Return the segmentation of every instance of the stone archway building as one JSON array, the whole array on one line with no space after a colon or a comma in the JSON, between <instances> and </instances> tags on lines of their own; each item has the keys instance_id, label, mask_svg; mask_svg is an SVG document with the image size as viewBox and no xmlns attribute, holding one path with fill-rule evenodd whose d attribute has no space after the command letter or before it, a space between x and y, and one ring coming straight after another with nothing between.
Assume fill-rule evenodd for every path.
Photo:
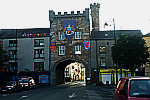
<instances>
[{"instance_id":1,"label":"stone archway building","mask_svg":"<svg viewBox=\"0 0 150 100\"><path fill-rule=\"evenodd\" d=\"M51 34L50 39L50 46L51 50L53 47L53 51L50 51L50 73L51 71L50 78L50 84L56 84L59 79L58 76L62 77L65 66L68 64L76 61L81 63L85 66L86 74L86 78L90 79L91 77L90 55L90 49L88 50L85 49L84 45L84 41L90 41L90 37L91 33L92 30L96 30L99 31L99 12L100 4L93 3L95 4L93 5L91 4L90 6L91 10L91 14L88 12L90 12L89 8L85 8L85 12L84 10L83 13L80 13L80 11L77 11L77 14L74 14L74 11L71 11L71 14L67 14L67 12L64 12L64 14L61 14L61 12L58 12L58 15L55 15L55 12L52 10L49 11L50 31ZM71 38L69 35L73 34L71 33L67 33L69 28L69 24L70 26L71 32L73 31L74 33ZM91 84L91 80L87 80L86 82L87 84ZM90 47L88 43L86 47ZM63 82L63 78L62 78L62 82ZM59 74L62 73L61 75Z\"/></svg>"}]
</instances>

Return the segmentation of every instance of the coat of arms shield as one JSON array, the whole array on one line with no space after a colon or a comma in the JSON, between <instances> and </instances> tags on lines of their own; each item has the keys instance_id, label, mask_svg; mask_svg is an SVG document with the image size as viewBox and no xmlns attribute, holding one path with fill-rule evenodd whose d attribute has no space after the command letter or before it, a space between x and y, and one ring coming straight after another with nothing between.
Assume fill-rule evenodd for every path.
<instances>
[{"instance_id":1,"label":"coat of arms shield","mask_svg":"<svg viewBox=\"0 0 150 100\"><path fill-rule=\"evenodd\" d=\"M50 48L53 53L56 47L56 42L50 42Z\"/></svg>"},{"instance_id":2,"label":"coat of arms shield","mask_svg":"<svg viewBox=\"0 0 150 100\"><path fill-rule=\"evenodd\" d=\"M69 39L71 39L73 36L75 32L76 26L76 20L63 20L63 32L64 32L66 37Z\"/></svg>"},{"instance_id":3,"label":"coat of arms shield","mask_svg":"<svg viewBox=\"0 0 150 100\"><path fill-rule=\"evenodd\" d=\"M84 46L87 51L89 50L90 46L90 41L84 41Z\"/></svg>"}]
</instances>

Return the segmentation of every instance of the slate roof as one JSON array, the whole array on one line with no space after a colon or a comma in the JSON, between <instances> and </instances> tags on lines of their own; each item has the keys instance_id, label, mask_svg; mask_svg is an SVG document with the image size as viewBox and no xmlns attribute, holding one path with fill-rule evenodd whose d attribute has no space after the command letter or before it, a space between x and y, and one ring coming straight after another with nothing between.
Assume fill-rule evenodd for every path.
<instances>
[{"instance_id":1,"label":"slate roof","mask_svg":"<svg viewBox=\"0 0 150 100\"><path fill-rule=\"evenodd\" d=\"M111 30L107 31L96 31L92 32L91 36L91 40L98 39L114 39L114 30ZM141 31L139 30L116 30L115 29L116 39L120 37L119 36L118 34L120 33L124 34L128 34L131 33L131 35L134 34L138 33L138 35L142 35Z\"/></svg>"},{"instance_id":2,"label":"slate roof","mask_svg":"<svg viewBox=\"0 0 150 100\"><path fill-rule=\"evenodd\" d=\"M49 33L50 32L50 28L30 28L28 29L17 29L17 33L24 33L29 34L42 33ZM12 38L16 37L16 29L0 29L0 38Z\"/></svg>"},{"instance_id":3,"label":"slate roof","mask_svg":"<svg viewBox=\"0 0 150 100\"><path fill-rule=\"evenodd\" d=\"M150 37L150 32L146 34L142 37Z\"/></svg>"}]
</instances>

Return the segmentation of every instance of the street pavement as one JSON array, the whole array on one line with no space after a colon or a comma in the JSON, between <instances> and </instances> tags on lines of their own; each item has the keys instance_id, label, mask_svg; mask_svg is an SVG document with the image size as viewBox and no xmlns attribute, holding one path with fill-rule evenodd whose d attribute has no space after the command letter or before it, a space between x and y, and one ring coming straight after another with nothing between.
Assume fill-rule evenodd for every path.
<instances>
[{"instance_id":1,"label":"street pavement","mask_svg":"<svg viewBox=\"0 0 150 100\"><path fill-rule=\"evenodd\" d=\"M100 86L90 85L86 85L85 82L67 82L67 83L59 85L53 86L45 85L41 85L37 86L35 90L25 91L17 93L1 94L0 95L0 100L43 100L41 99L46 100L114 100L114 88L116 87L111 85L107 86Z\"/></svg>"},{"instance_id":2,"label":"street pavement","mask_svg":"<svg viewBox=\"0 0 150 100\"><path fill-rule=\"evenodd\" d=\"M86 89L87 95L89 99L90 100L114 100L114 96L115 88L117 86L109 84L108 86L104 85L105 86L95 86L95 84L90 85L86 85L86 83L84 82L77 81L75 82L68 82L64 84L61 84L61 86L64 85L73 85L78 84L79 86L79 84L83 86L86 86Z\"/></svg>"}]
</instances>

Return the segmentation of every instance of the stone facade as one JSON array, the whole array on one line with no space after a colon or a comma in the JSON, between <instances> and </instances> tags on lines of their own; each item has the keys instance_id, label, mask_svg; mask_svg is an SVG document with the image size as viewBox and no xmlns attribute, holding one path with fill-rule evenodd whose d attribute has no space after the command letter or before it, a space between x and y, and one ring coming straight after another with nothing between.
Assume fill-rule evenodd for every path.
<instances>
[{"instance_id":1,"label":"stone facade","mask_svg":"<svg viewBox=\"0 0 150 100\"><path fill-rule=\"evenodd\" d=\"M93 31L100 31L100 25L99 14L100 4L96 3L98 4L94 3L94 5L90 4L91 13L92 19L92 25Z\"/></svg>"},{"instance_id":2,"label":"stone facade","mask_svg":"<svg viewBox=\"0 0 150 100\"><path fill-rule=\"evenodd\" d=\"M145 65L145 76L146 76L150 77L150 63L148 61ZM148 34L143 37L146 43L147 48L148 46L148 51L150 52L150 47L149 49L150 45L150 35ZM149 60L150 58L150 53L149 54Z\"/></svg>"},{"instance_id":3,"label":"stone facade","mask_svg":"<svg viewBox=\"0 0 150 100\"><path fill-rule=\"evenodd\" d=\"M86 71L86 76L87 78L91 78L91 74L90 57L90 48L87 52L84 47L84 41L90 41L90 33L92 28L90 28L90 24L92 24L92 20L91 16L92 16L89 12L89 9L87 8L84 9L86 10L82 12L84 13L80 13L80 11L77 11L77 14L74 14L74 11L71 12L71 14L67 14L67 12L64 12L63 16L60 11L59 13L58 11L58 15L55 15L55 12L52 10L49 11L49 12L50 30L53 35L51 37L51 42L56 42L56 48L54 52L51 52L51 56L50 54L51 60L51 84L52 84L58 81L57 76L55 72L57 72L57 67L59 63L68 60L72 60L77 61L84 64ZM75 35L70 39L69 40L66 36L64 40L59 40L59 32L63 33L63 20L75 20L76 22L76 28L75 33L77 32L81 32L81 39L77 39L76 40ZM65 50L65 55L59 55L59 46L62 46L60 45L64 45L66 49ZM81 54L75 54L75 46L77 45L81 45ZM98 5L94 4L93 7L91 4L91 8L96 7L99 9L99 3ZM97 25L97 21L94 21L95 25L99 27L99 25ZM88 84L92 83L90 81L86 83ZM93 14L93 17L95 15L95 11ZM95 10L98 12L99 12L99 10ZM93 8L92 11L94 11ZM99 19L100 18L96 19L99 20ZM97 15L96 17L98 17ZM63 67L62 69L64 69Z\"/></svg>"}]
</instances>

